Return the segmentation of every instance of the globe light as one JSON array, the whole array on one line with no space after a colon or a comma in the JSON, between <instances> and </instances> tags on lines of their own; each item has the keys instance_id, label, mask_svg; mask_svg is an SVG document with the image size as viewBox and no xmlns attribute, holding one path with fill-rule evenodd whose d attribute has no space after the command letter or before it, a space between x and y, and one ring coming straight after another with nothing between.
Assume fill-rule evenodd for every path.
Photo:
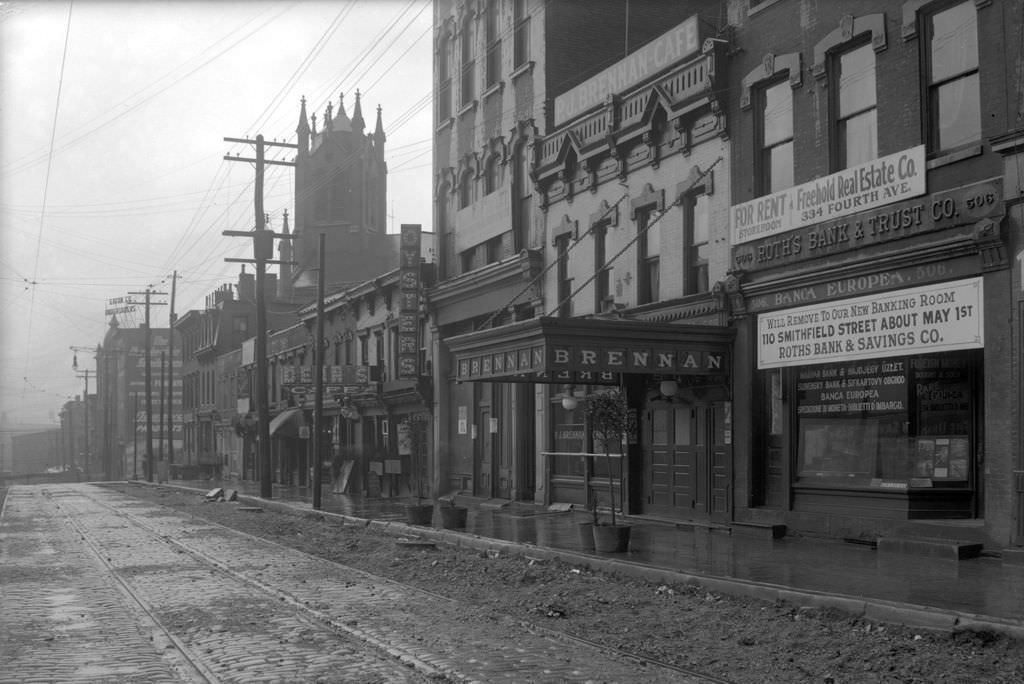
<instances>
[{"instance_id":1,"label":"globe light","mask_svg":"<svg viewBox=\"0 0 1024 684\"><path fill-rule=\"evenodd\" d=\"M669 379L660 381L659 390L662 395L666 397L673 397L679 390L678 384L675 380Z\"/></svg>"}]
</instances>

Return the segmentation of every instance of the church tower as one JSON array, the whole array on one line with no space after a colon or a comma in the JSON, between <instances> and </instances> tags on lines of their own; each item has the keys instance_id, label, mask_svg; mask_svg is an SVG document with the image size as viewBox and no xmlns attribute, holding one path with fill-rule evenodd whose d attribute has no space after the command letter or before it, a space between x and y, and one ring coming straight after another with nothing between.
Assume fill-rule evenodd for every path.
<instances>
[{"instance_id":1,"label":"church tower","mask_svg":"<svg viewBox=\"0 0 1024 684\"><path fill-rule=\"evenodd\" d=\"M330 290L367 280L398 267L396 242L387 237L387 171L384 155L385 137L380 106L374 131L366 133L360 94L357 90L351 119L346 113L343 93L335 114L333 102L327 103L319 132L315 113L309 120L303 98L297 130L298 152L296 157L294 219L291 258L297 264L290 268L281 292L304 298L317 283L318 235L326 232L325 286Z\"/></svg>"}]
</instances>

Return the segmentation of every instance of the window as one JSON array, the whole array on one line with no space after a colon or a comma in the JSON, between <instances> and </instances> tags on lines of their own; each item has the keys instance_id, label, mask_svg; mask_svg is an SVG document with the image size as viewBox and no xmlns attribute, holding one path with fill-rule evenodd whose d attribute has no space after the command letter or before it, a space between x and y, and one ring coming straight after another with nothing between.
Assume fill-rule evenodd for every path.
<instances>
[{"instance_id":1,"label":"window","mask_svg":"<svg viewBox=\"0 0 1024 684\"><path fill-rule=\"evenodd\" d=\"M875 56L871 43L865 43L857 47L835 55L833 64L836 70L834 110L836 114L836 155L837 169L849 168L877 158L877 117L875 75Z\"/></svg>"},{"instance_id":2,"label":"window","mask_svg":"<svg viewBox=\"0 0 1024 684\"><path fill-rule=\"evenodd\" d=\"M759 195L769 194L794 186L793 139L793 105L792 88L787 79L761 89L758 95L759 117L759 131L760 150L758 176L759 182Z\"/></svg>"},{"instance_id":3,"label":"window","mask_svg":"<svg viewBox=\"0 0 1024 684\"><path fill-rule=\"evenodd\" d=\"M660 292L660 279L659 275L660 259L660 224L651 221L651 210L637 210L637 228L639 237L637 241L638 257L637 270L638 274L637 283L638 291L637 304L644 304L658 301Z\"/></svg>"},{"instance_id":4,"label":"window","mask_svg":"<svg viewBox=\"0 0 1024 684\"><path fill-rule=\"evenodd\" d=\"M518 68L530 60L530 15L527 10L527 0L514 0L513 10L514 14L514 67Z\"/></svg>"},{"instance_id":5,"label":"window","mask_svg":"<svg viewBox=\"0 0 1024 684\"><path fill-rule=\"evenodd\" d=\"M709 196L703 192L694 196L685 203L684 250L684 294L692 294L708 292L709 288L708 266L710 221L709 205Z\"/></svg>"},{"instance_id":6,"label":"window","mask_svg":"<svg viewBox=\"0 0 1024 684\"><path fill-rule=\"evenodd\" d=\"M486 260L487 264L499 262L502 257L502 239L500 236L492 238L485 243Z\"/></svg>"},{"instance_id":7,"label":"window","mask_svg":"<svg viewBox=\"0 0 1024 684\"><path fill-rule=\"evenodd\" d=\"M473 29L473 19L471 16L466 18L462 25L461 46L461 102L463 106L472 102L475 96L474 79L475 63L473 45L474 40Z\"/></svg>"},{"instance_id":8,"label":"window","mask_svg":"<svg viewBox=\"0 0 1024 684\"><path fill-rule=\"evenodd\" d=\"M557 269L557 290L558 306L557 315L563 317L572 316L572 303L570 297L572 293L572 279L569 274L569 246L572 233L565 233L555 238Z\"/></svg>"},{"instance_id":9,"label":"window","mask_svg":"<svg viewBox=\"0 0 1024 684\"><path fill-rule=\"evenodd\" d=\"M237 333L244 335L248 332L248 318L245 316L235 316L233 319L233 330Z\"/></svg>"},{"instance_id":10,"label":"window","mask_svg":"<svg viewBox=\"0 0 1024 684\"><path fill-rule=\"evenodd\" d=\"M928 17L925 23L925 34L927 38L927 75L928 91L927 104L929 119L930 149L936 152L952 149L981 140L981 123L979 86L977 18L975 3L968 1L947 8Z\"/></svg>"},{"instance_id":11,"label":"window","mask_svg":"<svg viewBox=\"0 0 1024 684\"><path fill-rule=\"evenodd\" d=\"M475 249L469 249L464 251L460 254L461 264L461 272L466 273L472 271L474 266L475 253Z\"/></svg>"},{"instance_id":12,"label":"window","mask_svg":"<svg viewBox=\"0 0 1024 684\"><path fill-rule=\"evenodd\" d=\"M595 312L603 312L606 307L605 301L610 297L610 273L607 267L606 240L607 230L606 225L594 226L592 233L594 246L595 296Z\"/></svg>"},{"instance_id":13,"label":"window","mask_svg":"<svg viewBox=\"0 0 1024 684\"><path fill-rule=\"evenodd\" d=\"M359 336L359 345L360 365L369 365L369 338L367 335Z\"/></svg>"},{"instance_id":14,"label":"window","mask_svg":"<svg viewBox=\"0 0 1024 684\"><path fill-rule=\"evenodd\" d=\"M496 190L500 183L500 164L496 155L492 155L486 160L484 171L484 195L490 194Z\"/></svg>"},{"instance_id":15,"label":"window","mask_svg":"<svg viewBox=\"0 0 1024 684\"><path fill-rule=\"evenodd\" d=\"M490 87L498 83L500 79L501 65L501 41L499 27L499 21L498 0L489 0L486 8L485 25L486 53L486 86Z\"/></svg>"},{"instance_id":16,"label":"window","mask_svg":"<svg viewBox=\"0 0 1024 684\"><path fill-rule=\"evenodd\" d=\"M452 100L451 93L451 72L450 68L451 52L451 42L446 34L440 39L438 48L437 61L438 74L437 78L438 86L438 105L437 115L440 120L448 119L452 116L451 105Z\"/></svg>"},{"instance_id":17,"label":"window","mask_svg":"<svg viewBox=\"0 0 1024 684\"><path fill-rule=\"evenodd\" d=\"M522 143L515 147L513 166L513 196L516 202L514 209L513 224L515 236L514 248L518 251L527 247L531 214L531 201L530 162L526 143Z\"/></svg>"},{"instance_id":18,"label":"window","mask_svg":"<svg viewBox=\"0 0 1024 684\"><path fill-rule=\"evenodd\" d=\"M473 176L472 172L468 170L462 175L458 190L459 198L459 209L465 209L473 202Z\"/></svg>"}]
</instances>

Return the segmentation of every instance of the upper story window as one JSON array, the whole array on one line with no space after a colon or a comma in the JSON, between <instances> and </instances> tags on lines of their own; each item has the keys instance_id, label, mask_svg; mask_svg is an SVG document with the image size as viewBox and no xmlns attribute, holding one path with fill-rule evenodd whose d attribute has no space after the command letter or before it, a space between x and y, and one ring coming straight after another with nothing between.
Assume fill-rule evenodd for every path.
<instances>
[{"instance_id":1,"label":"upper story window","mask_svg":"<svg viewBox=\"0 0 1024 684\"><path fill-rule=\"evenodd\" d=\"M594 249L595 295L595 312L602 312L606 307L606 301L610 296L610 273L607 264L607 229L606 224L594 226L592 232Z\"/></svg>"},{"instance_id":2,"label":"upper story window","mask_svg":"<svg viewBox=\"0 0 1024 684\"><path fill-rule=\"evenodd\" d=\"M644 304L658 301L660 296L660 224L652 220L652 208L645 208L637 211L636 215L638 235L637 244L637 285L637 304Z\"/></svg>"},{"instance_id":3,"label":"upper story window","mask_svg":"<svg viewBox=\"0 0 1024 684\"><path fill-rule=\"evenodd\" d=\"M527 146L524 142L515 147L512 170L513 176L513 196L515 204L513 208L513 230L515 235L514 246L517 252L528 246L529 229L531 216L532 186L530 179L530 164Z\"/></svg>"},{"instance_id":4,"label":"upper story window","mask_svg":"<svg viewBox=\"0 0 1024 684\"><path fill-rule=\"evenodd\" d=\"M437 107L437 114L439 119L443 120L451 117L452 113L451 72L450 62L452 57L451 52L451 41L446 33L438 40L437 67L438 98Z\"/></svg>"},{"instance_id":5,"label":"upper story window","mask_svg":"<svg viewBox=\"0 0 1024 684\"><path fill-rule=\"evenodd\" d=\"M462 25L461 38L461 105L467 105L475 99L474 79L475 66L474 49L474 21L472 16L467 16Z\"/></svg>"},{"instance_id":6,"label":"upper story window","mask_svg":"<svg viewBox=\"0 0 1024 684\"><path fill-rule=\"evenodd\" d=\"M572 316L572 304L571 300L572 290L572 281L569 268L569 250L572 234L568 232L557 236L555 240L557 271L556 277L557 281L557 293L558 303L557 315L563 317Z\"/></svg>"},{"instance_id":7,"label":"upper story window","mask_svg":"<svg viewBox=\"0 0 1024 684\"><path fill-rule=\"evenodd\" d=\"M769 194L794 186L793 127L793 102L792 87L787 78L759 89L756 94L758 117L757 123L760 152L757 161L758 165L757 172L759 187L759 195Z\"/></svg>"},{"instance_id":8,"label":"upper story window","mask_svg":"<svg viewBox=\"0 0 1024 684\"><path fill-rule=\"evenodd\" d=\"M930 151L936 152L949 150L981 140L977 12L973 0L947 7L924 18L927 73L927 115Z\"/></svg>"},{"instance_id":9,"label":"upper story window","mask_svg":"<svg viewBox=\"0 0 1024 684\"><path fill-rule=\"evenodd\" d=\"M473 176L472 172L468 170L462 175L458 190L459 200L459 209L465 209L473 202Z\"/></svg>"},{"instance_id":10,"label":"upper story window","mask_svg":"<svg viewBox=\"0 0 1024 684\"><path fill-rule=\"evenodd\" d=\"M521 66L530 60L530 15L527 8L528 0L514 0L513 6L514 18L514 67Z\"/></svg>"},{"instance_id":11,"label":"upper story window","mask_svg":"<svg viewBox=\"0 0 1024 684\"><path fill-rule=\"evenodd\" d=\"M500 163L496 155L491 155L486 161L484 169L484 194L487 195L492 193L497 189L500 184Z\"/></svg>"},{"instance_id":12,"label":"upper story window","mask_svg":"<svg viewBox=\"0 0 1024 684\"><path fill-rule=\"evenodd\" d=\"M369 339L368 335L363 335L359 337L359 356L361 365L369 365Z\"/></svg>"},{"instance_id":13,"label":"upper story window","mask_svg":"<svg viewBox=\"0 0 1024 684\"><path fill-rule=\"evenodd\" d=\"M489 0L487 4L485 18L486 62L486 86L491 87L499 82L501 73L501 40L499 26L499 0Z\"/></svg>"},{"instance_id":14,"label":"upper story window","mask_svg":"<svg viewBox=\"0 0 1024 684\"><path fill-rule=\"evenodd\" d=\"M877 110L875 64L875 53L870 42L865 42L850 49L832 55L835 78L831 81L835 84L833 101L835 142L835 161L837 170L855 166L877 158Z\"/></svg>"},{"instance_id":15,"label":"upper story window","mask_svg":"<svg viewBox=\"0 0 1024 684\"><path fill-rule=\"evenodd\" d=\"M710 208L709 196L703 192L689 196L684 203L684 294L692 294L708 292L709 288L708 266L709 260Z\"/></svg>"}]
</instances>

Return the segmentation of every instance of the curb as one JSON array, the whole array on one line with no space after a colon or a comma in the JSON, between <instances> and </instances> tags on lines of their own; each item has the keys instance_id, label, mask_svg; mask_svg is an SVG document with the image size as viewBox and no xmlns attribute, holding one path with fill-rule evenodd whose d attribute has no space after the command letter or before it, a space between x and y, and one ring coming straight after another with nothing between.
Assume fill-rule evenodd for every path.
<instances>
[{"instance_id":1,"label":"curb","mask_svg":"<svg viewBox=\"0 0 1024 684\"><path fill-rule=\"evenodd\" d=\"M1024 642L1024 624L987 616L900 602L796 589L782 585L680 571L636 563L625 559L598 557L572 551L491 538L460 531L410 525L402 521L369 519L338 513L319 511L294 503L239 494L238 499L284 514L302 516L316 515L352 526L367 527L390 534L412 534L460 549L490 551L545 561L559 561L601 572L649 581L653 583L686 585L733 596L751 598L769 602L784 602L795 606L837 610L877 622L896 624L948 634L960 631L990 631ZM165 487L201 494L202 490L179 485L136 482L140 484Z\"/></svg>"}]
</instances>

